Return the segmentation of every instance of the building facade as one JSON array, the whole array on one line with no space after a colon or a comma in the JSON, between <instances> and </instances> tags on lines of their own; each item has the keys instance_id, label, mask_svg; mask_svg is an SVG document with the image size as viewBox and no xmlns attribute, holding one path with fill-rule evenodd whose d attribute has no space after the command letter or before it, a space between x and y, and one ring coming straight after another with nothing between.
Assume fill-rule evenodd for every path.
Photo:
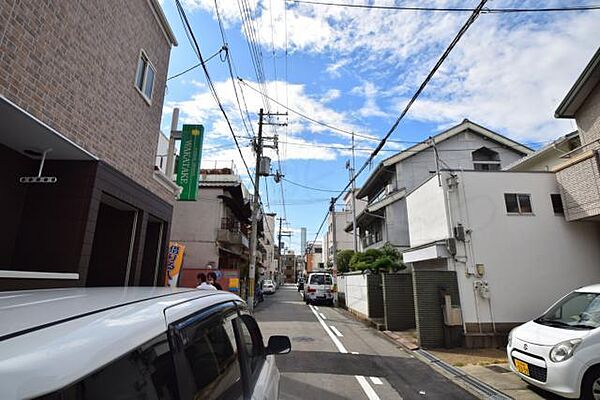
<instances>
[{"instance_id":1,"label":"building facade","mask_svg":"<svg viewBox=\"0 0 600 400\"><path fill-rule=\"evenodd\" d=\"M249 248L251 208L250 195L231 163L227 168L201 169L197 201L181 201L176 203L173 214L173 227L169 240L185 245L184 258L178 286L195 287L197 273L206 270L225 270L246 271L249 263ZM257 258L262 257L262 253L258 253Z\"/></svg>"},{"instance_id":2,"label":"building facade","mask_svg":"<svg viewBox=\"0 0 600 400\"><path fill-rule=\"evenodd\" d=\"M307 247L306 256L306 272L309 273L325 268L325 263L323 257L323 244L314 242Z\"/></svg>"},{"instance_id":3,"label":"building facade","mask_svg":"<svg viewBox=\"0 0 600 400\"><path fill-rule=\"evenodd\" d=\"M337 251L350 249L351 251L354 247L352 232L346 232L345 229L348 224L352 224L352 210L343 208L345 209L328 214L327 229L326 233L323 239L323 260L327 263L333 263L334 253L333 254L334 240L334 227L333 218L335 218L335 243Z\"/></svg>"},{"instance_id":4,"label":"building facade","mask_svg":"<svg viewBox=\"0 0 600 400\"><path fill-rule=\"evenodd\" d=\"M0 237L1 256L0 289L30 288L63 286L152 285L164 283L166 252L176 187L154 168L157 144L170 51L177 43L157 0L135 0L124 3L112 0L84 5L61 2L29 2L7 1L0 3L0 152L4 165L0 173L3 195L0 201L5 224Z\"/></svg>"},{"instance_id":5,"label":"building facade","mask_svg":"<svg viewBox=\"0 0 600 400\"><path fill-rule=\"evenodd\" d=\"M539 316L550 305L571 290L600 280L600 247L596 246L600 238L600 229L592 222L569 223L565 220L560 200L559 187L552 172L509 172L443 171L439 181L435 175L408 195L407 202L411 248L404 252L404 261L412 267L416 319L421 342L428 347L443 345L444 329L441 296L430 291L446 290L452 296L452 306L460 307L465 344L469 347L498 346L512 327Z\"/></svg>"},{"instance_id":6,"label":"building facade","mask_svg":"<svg viewBox=\"0 0 600 400\"><path fill-rule=\"evenodd\" d=\"M365 199L366 205L357 217L357 226L359 231L362 250L382 247L387 241L400 250L410 248L406 202L406 194L432 176L438 168L450 168L460 170L471 170L492 171L499 170L508 165L533 152L531 149L468 120L463 122L427 140L382 161L369 176L357 194L357 198Z\"/></svg>"},{"instance_id":7,"label":"building facade","mask_svg":"<svg viewBox=\"0 0 600 400\"><path fill-rule=\"evenodd\" d=\"M597 220L600 215L600 76L600 48L599 48L556 111L555 116L559 118L575 119L581 142L581 146L563 155L563 162L554 168L561 192L565 208L565 217L568 221Z\"/></svg>"}]
</instances>

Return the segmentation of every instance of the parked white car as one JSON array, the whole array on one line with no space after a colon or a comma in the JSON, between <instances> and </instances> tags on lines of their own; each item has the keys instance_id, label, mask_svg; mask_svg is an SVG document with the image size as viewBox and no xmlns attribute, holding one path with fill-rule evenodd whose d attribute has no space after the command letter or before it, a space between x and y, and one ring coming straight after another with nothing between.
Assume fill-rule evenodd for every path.
<instances>
[{"instance_id":1,"label":"parked white car","mask_svg":"<svg viewBox=\"0 0 600 400\"><path fill-rule=\"evenodd\" d=\"M333 305L334 300L333 281L332 275L328 273L310 273L304 286L304 299L307 304L318 302L324 302Z\"/></svg>"},{"instance_id":2,"label":"parked white car","mask_svg":"<svg viewBox=\"0 0 600 400\"><path fill-rule=\"evenodd\" d=\"M245 303L237 296L226 292L190 289L144 288L80 288L6 292L0 294L0 400L44 397L42 399L122 399L127 398L172 399L213 398L278 399L280 375L272 355L290 352L290 340L285 336L271 336L266 348L259 328L253 317L248 314Z\"/></svg>"},{"instance_id":3,"label":"parked white car","mask_svg":"<svg viewBox=\"0 0 600 400\"><path fill-rule=\"evenodd\" d=\"M274 294L276 290L274 282L271 280L264 280L262 286L263 294Z\"/></svg>"},{"instance_id":4,"label":"parked white car","mask_svg":"<svg viewBox=\"0 0 600 400\"><path fill-rule=\"evenodd\" d=\"M510 367L523 379L531 384L568 398L600 399L600 284L577 289L561 299L551 307L540 317L515 328L509 334L507 350Z\"/></svg>"}]
</instances>

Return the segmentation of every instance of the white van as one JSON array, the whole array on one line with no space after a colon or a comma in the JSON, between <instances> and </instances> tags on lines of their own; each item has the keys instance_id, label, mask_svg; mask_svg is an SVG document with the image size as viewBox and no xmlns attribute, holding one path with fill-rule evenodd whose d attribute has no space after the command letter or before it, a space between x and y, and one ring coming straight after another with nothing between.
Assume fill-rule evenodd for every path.
<instances>
[{"instance_id":1,"label":"white van","mask_svg":"<svg viewBox=\"0 0 600 400\"><path fill-rule=\"evenodd\" d=\"M328 303L332 306L334 302L333 279L331 273L310 273L304 286L304 301L308 304L315 302L321 302Z\"/></svg>"},{"instance_id":2,"label":"white van","mask_svg":"<svg viewBox=\"0 0 600 400\"><path fill-rule=\"evenodd\" d=\"M528 383L568 398L600 399L600 283L578 289L565 296L546 311L542 316L515 328L509 333L507 349L509 363L512 370Z\"/></svg>"},{"instance_id":3,"label":"white van","mask_svg":"<svg viewBox=\"0 0 600 400\"><path fill-rule=\"evenodd\" d=\"M280 375L272 355L290 352L290 340L284 336L271 336L266 348L259 328L253 317L249 315L244 302L235 295L227 292L186 289L129 287L125 288L78 288L0 292L0 400L34 398L46 400L71 399L205 399L277 399Z\"/></svg>"}]
</instances>

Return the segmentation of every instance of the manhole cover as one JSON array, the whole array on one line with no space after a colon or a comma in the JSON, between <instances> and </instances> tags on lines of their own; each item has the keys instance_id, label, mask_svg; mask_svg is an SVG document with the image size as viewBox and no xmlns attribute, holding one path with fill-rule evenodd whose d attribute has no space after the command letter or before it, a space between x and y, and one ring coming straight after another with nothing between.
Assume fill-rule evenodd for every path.
<instances>
[{"instance_id":1,"label":"manhole cover","mask_svg":"<svg viewBox=\"0 0 600 400\"><path fill-rule=\"evenodd\" d=\"M292 337L292 341L307 342L315 341L314 340L314 338L306 336L299 336L295 337Z\"/></svg>"},{"instance_id":2,"label":"manhole cover","mask_svg":"<svg viewBox=\"0 0 600 400\"><path fill-rule=\"evenodd\" d=\"M485 367L497 373L507 373L511 371L503 367L496 365L490 365Z\"/></svg>"}]
</instances>

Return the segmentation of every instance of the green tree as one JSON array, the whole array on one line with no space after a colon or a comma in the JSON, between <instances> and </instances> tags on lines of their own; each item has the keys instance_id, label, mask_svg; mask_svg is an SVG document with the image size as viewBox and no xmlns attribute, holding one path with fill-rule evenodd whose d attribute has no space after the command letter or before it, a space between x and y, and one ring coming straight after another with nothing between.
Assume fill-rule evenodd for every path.
<instances>
[{"instance_id":1,"label":"green tree","mask_svg":"<svg viewBox=\"0 0 600 400\"><path fill-rule=\"evenodd\" d=\"M402 261L402 254L395 248L390 243L386 243L381 249L370 249L364 252L354 253L350 258L349 266L351 270L356 270L361 271L367 269L369 269L375 272L384 271L392 272L406 268Z\"/></svg>"},{"instance_id":2,"label":"green tree","mask_svg":"<svg viewBox=\"0 0 600 400\"><path fill-rule=\"evenodd\" d=\"M350 261L352 257L355 253L353 250L342 250L337 252L336 257L337 266L338 272L342 273L347 272L350 270Z\"/></svg>"}]
</instances>

